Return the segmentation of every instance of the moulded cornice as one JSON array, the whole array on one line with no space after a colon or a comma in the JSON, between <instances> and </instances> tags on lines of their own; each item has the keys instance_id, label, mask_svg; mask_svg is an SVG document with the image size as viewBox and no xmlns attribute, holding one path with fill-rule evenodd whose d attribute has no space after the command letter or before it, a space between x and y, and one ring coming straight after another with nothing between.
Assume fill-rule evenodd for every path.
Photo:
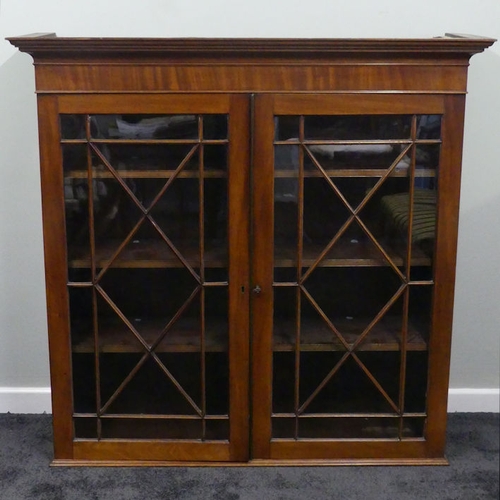
<instances>
[{"instance_id":1,"label":"moulded cornice","mask_svg":"<svg viewBox=\"0 0 500 500\"><path fill-rule=\"evenodd\" d=\"M129 56L212 58L234 57L249 58L255 57L262 58L314 57L333 58L347 54L366 57L388 55L414 57L437 54L469 57L482 51L494 43L495 39L477 36L448 34L442 37L422 39L385 39L379 38L367 39L313 39L227 38L76 38L58 37L52 33L46 33L7 38L8 40L22 51L30 54L35 58L62 58L66 56L90 58Z\"/></svg>"}]
</instances>

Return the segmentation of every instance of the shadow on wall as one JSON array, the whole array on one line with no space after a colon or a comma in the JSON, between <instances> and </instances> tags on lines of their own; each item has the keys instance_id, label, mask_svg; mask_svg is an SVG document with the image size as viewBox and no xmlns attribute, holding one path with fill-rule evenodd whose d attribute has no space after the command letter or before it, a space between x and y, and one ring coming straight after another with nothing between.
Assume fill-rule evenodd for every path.
<instances>
[{"instance_id":1,"label":"shadow on wall","mask_svg":"<svg viewBox=\"0 0 500 500\"><path fill-rule=\"evenodd\" d=\"M42 245L39 165L33 64L31 57L17 52L0 66L0 170L1 174L0 193L0 386L49 386Z\"/></svg>"},{"instance_id":2,"label":"shadow on wall","mask_svg":"<svg viewBox=\"0 0 500 500\"><path fill-rule=\"evenodd\" d=\"M500 362L499 337L500 310L498 304L500 293L500 273L498 263L498 252L500 248L500 226L498 219L500 212L500 96L499 88L500 76L500 40L484 53L473 57L470 68L466 112L458 250L451 374L451 387L457 388L464 387L479 388L498 387Z\"/></svg>"},{"instance_id":3,"label":"shadow on wall","mask_svg":"<svg viewBox=\"0 0 500 500\"><path fill-rule=\"evenodd\" d=\"M500 272L498 268L498 250L500 246L500 227L498 223L498 214L500 214L500 192L495 196L483 199L481 203L461 213L458 251L452 357L450 386L456 388L470 387L475 388L498 388L500 360L499 343L499 333L500 311L498 307L498 297L500 297ZM497 189L500 190L500 174L496 171Z\"/></svg>"}]
</instances>

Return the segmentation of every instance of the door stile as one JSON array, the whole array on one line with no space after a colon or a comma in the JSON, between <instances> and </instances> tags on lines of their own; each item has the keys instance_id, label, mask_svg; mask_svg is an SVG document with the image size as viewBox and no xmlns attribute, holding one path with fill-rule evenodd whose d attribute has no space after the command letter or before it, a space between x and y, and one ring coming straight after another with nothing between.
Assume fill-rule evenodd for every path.
<instances>
[{"instance_id":1,"label":"door stile","mask_svg":"<svg viewBox=\"0 0 500 500\"><path fill-rule=\"evenodd\" d=\"M427 437L431 456L440 456L444 455L447 414L447 398L449 378L451 337L453 317L453 308L456 268L456 258L458 231L458 209L460 197L460 187L465 100L465 96L448 96L444 99L445 107L442 124L442 147L440 161L440 171L436 243L435 256L435 286L431 342L429 346L429 373Z\"/></svg>"},{"instance_id":2,"label":"door stile","mask_svg":"<svg viewBox=\"0 0 500 500\"><path fill-rule=\"evenodd\" d=\"M272 395L272 342L273 320L273 286L272 288L274 234L272 221L274 209L273 198L274 189L273 176L273 135L274 131L273 116L273 97L266 95L255 96L254 123L258 124L254 130L252 176L252 190L253 194L252 219L253 234L252 243L252 260L253 264L251 286L253 290L251 302L252 336L252 455L255 458L270 458Z\"/></svg>"},{"instance_id":3,"label":"door stile","mask_svg":"<svg viewBox=\"0 0 500 500\"><path fill-rule=\"evenodd\" d=\"M231 457L232 461L247 461L249 456L249 341L249 237L250 233L249 208L250 185L249 176L250 135L249 130L249 100L246 95L231 96L230 108L229 143L229 220L228 224L229 238L229 313L230 335L229 342L230 356L230 435Z\"/></svg>"},{"instance_id":4,"label":"door stile","mask_svg":"<svg viewBox=\"0 0 500 500\"><path fill-rule=\"evenodd\" d=\"M59 143L58 100L56 96L42 96L38 95L38 108L41 178L42 194L46 292L50 363L51 370L53 427L54 431L54 455L56 459L73 459L72 387L71 382L71 351L69 341L69 319L67 283L66 246L60 243L66 240L64 216L64 187L61 151Z\"/></svg>"}]
</instances>

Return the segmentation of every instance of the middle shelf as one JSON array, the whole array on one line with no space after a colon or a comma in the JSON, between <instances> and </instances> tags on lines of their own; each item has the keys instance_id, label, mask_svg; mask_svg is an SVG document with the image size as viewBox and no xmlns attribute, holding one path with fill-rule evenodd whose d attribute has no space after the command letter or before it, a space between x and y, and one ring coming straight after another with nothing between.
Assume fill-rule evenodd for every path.
<instances>
[{"instance_id":1,"label":"middle shelf","mask_svg":"<svg viewBox=\"0 0 500 500\"><path fill-rule=\"evenodd\" d=\"M112 268L180 268L185 266L164 241L160 240L134 240L123 249L112 264ZM390 266L389 262L375 246L369 241L353 241L347 238L338 241L327 255L320 261L319 267L371 267ZM225 244L213 244L206 243L203 254L203 267L223 268L228 266L227 248ZM99 244L96 249L94 259L96 268L106 267L122 242L118 240L109 240L104 243ZM296 250L285 244L281 245L277 244L275 248L274 261L274 267L297 267ZM69 251L68 264L69 268L91 268L91 259L89 253L84 251L81 247L71 247ZM200 267L200 251L197 244L179 244L178 249L183 258L193 267ZM308 267L314 264L324 247L316 244L308 244L303 247L302 267ZM429 266L433 263L431 257L419 247L414 245L411 252L412 256L411 261L411 266ZM382 246L386 251L394 265L400 267L405 265L405 251L392 248L383 241Z\"/></svg>"}]
</instances>

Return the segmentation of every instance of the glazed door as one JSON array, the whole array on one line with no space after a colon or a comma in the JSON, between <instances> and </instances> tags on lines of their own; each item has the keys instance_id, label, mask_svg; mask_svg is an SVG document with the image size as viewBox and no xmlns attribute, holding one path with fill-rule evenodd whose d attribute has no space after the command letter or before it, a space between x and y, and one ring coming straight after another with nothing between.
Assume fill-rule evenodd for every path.
<instances>
[{"instance_id":1,"label":"glazed door","mask_svg":"<svg viewBox=\"0 0 500 500\"><path fill-rule=\"evenodd\" d=\"M41 133L51 137L42 153L49 289L68 291L60 296L49 291L49 320L53 372L54 396L56 459L159 460L246 460L248 456L248 178L249 173L248 99L243 96L86 96L40 97ZM49 251L65 239L65 253ZM53 311L68 311L61 316Z\"/></svg>"},{"instance_id":2,"label":"glazed door","mask_svg":"<svg viewBox=\"0 0 500 500\"><path fill-rule=\"evenodd\" d=\"M436 96L305 95L285 96L260 96L256 98L253 184L254 188L253 289L253 455L254 459L429 458L442 446L446 396L449 353L442 350L439 339L447 339L451 328L450 299L454 283L439 279L443 270L450 271L450 253L443 254L439 242L456 241L456 217L444 204L444 192L453 205L458 199L457 170L447 141L462 111L459 99ZM437 210L451 217L437 225Z\"/></svg>"}]
</instances>

